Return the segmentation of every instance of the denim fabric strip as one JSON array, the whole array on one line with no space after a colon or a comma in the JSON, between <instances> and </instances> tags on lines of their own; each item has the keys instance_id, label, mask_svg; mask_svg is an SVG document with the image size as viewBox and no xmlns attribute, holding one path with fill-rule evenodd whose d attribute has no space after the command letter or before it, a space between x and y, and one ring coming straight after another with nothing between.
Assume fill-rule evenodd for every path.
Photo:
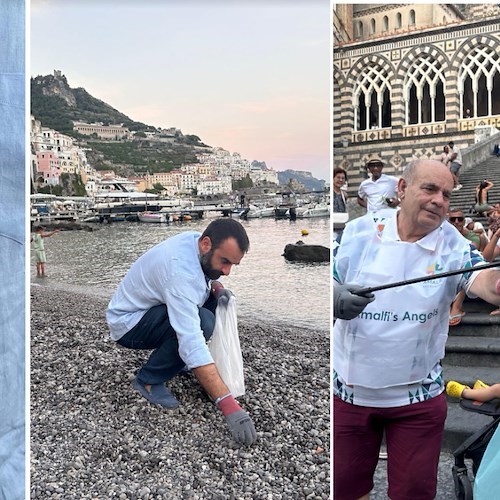
<instances>
[{"instance_id":1,"label":"denim fabric strip","mask_svg":"<svg viewBox=\"0 0 500 500\"><path fill-rule=\"evenodd\" d=\"M0 0L0 96L0 254L2 261L0 278L0 500L21 500L25 497L25 308L25 131L25 0Z\"/></svg>"}]
</instances>

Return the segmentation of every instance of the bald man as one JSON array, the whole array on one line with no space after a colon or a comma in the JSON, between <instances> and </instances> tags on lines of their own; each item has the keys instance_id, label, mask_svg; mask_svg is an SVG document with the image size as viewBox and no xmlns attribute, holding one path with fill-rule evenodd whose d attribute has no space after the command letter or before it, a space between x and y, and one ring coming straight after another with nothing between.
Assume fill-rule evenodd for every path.
<instances>
[{"instance_id":1,"label":"bald man","mask_svg":"<svg viewBox=\"0 0 500 500\"><path fill-rule=\"evenodd\" d=\"M336 499L366 499L373 486L373 477L384 432L388 444L389 498L406 498L433 499L436 493L437 469L447 408L446 404L441 360L444 356L448 329L449 307L458 291L464 289L470 296L478 296L493 304L500 304L500 270L484 270L378 291L370 295L355 294L361 288L405 280L481 264L485 259L446 219L454 180L448 168L438 161L418 160L408 165L398 183L398 193L401 209L391 214L368 214L347 224L334 264L334 314L337 319L333 329L335 474L334 485Z\"/></svg>"}]
</instances>

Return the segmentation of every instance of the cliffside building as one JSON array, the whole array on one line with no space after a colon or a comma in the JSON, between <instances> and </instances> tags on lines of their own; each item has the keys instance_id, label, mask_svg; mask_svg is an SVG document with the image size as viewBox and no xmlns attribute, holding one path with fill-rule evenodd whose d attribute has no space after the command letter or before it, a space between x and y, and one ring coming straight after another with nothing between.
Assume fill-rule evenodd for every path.
<instances>
[{"instance_id":1,"label":"cliffside building","mask_svg":"<svg viewBox=\"0 0 500 500\"><path fill-rule=\"evenodd\" d=\"M104 125L101 123L94 123L90 124L82 122L73 122L73 129L79 133L83 135L89 135L96 134L99 138L103 139L118 140L129 137L130 133L129 129L121 125Z\"/></svg>"}]
</instances>

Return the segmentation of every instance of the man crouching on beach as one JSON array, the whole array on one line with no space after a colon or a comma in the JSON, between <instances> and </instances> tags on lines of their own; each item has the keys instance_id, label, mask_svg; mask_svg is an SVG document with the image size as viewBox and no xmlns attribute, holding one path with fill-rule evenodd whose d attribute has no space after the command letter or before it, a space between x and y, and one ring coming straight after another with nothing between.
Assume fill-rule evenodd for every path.
<instances>
[{"instance_id":1,"label":"man crouching on beach","mask_svg":"<svg viewBox=\"0 0 500 500\"><path fill-rule=\"evenodd\" d=\"M245 230L239 222L229 218L213 220L202 234L190 231L178 234L157 245L145 253L132 265L109 303L106 316L112 339L128 349L154 349L148 360L140 369L134 381L134 386L149 402L168 408L177 408L180 403L164 384L186 368L191 370L225 417L233 437L238 443L250 445L256 441L257 437L253 422L247 412L242 409L221 379L205 342L211 337L215 323L215 310L219 302L228 301L232 293L216 281L221 275L229 275L233 265L238 265L249 248L249 241Z\"/></svg>"}]
</instances>

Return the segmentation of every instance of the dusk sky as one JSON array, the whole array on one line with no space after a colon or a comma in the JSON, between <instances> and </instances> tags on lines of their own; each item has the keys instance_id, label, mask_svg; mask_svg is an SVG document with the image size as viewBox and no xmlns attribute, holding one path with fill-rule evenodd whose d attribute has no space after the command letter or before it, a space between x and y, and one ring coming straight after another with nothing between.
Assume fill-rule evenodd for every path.
<instances>
[{"instance_id":1,"label":"dusk sky","mask_svg":"<svg viewBox=\"0 0 500 500\"><path fill-rule=\"evenodd\" d=\"M93 96L104 101L133 119L158 127L178 127L185 134L196 134L207 144L240 153L245 159L262 161L275 170L295 169L311 171L316 178L330 179L330 5L328 0L121 0L31 0L31 25L30 56L32 76L52 74L54 69L62 70L72 88L83 87Z\"/></svg>"}]
</instances>

